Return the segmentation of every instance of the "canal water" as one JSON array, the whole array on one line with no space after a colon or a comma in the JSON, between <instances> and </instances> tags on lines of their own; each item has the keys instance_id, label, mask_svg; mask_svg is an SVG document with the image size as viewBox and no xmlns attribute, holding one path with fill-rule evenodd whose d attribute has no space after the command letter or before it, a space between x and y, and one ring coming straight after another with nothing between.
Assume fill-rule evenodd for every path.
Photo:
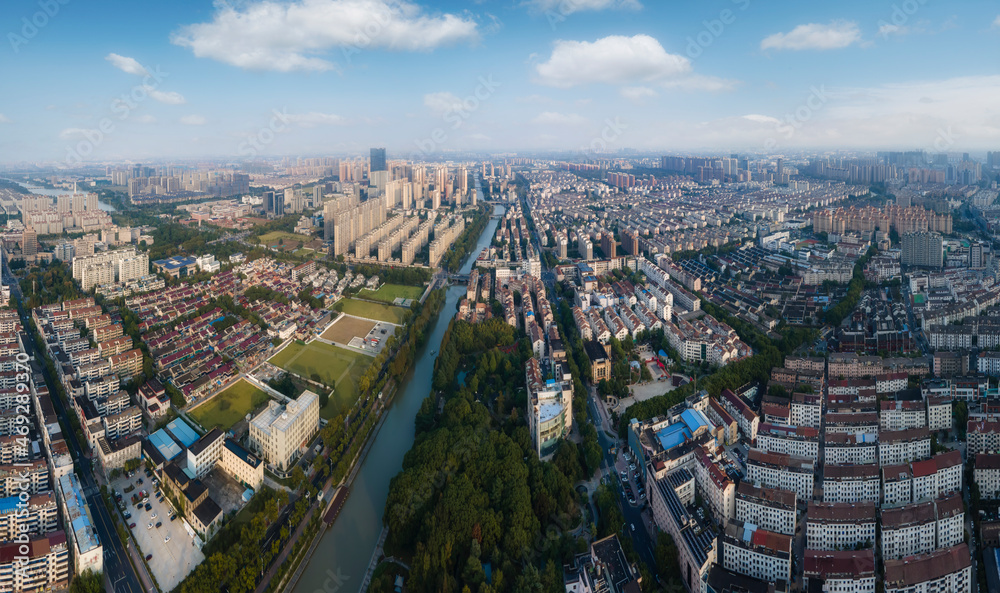
<instances>
[{"instance_id":1,"label":"canal water","mask_svg":"<svg viewBox=\"0 0 1000 593\"><path fill-rule=\"evenodd\" d=\"M430 392L435 359L445 332L457 309L457 304L466 295L464 285L448 288L445 303L428 340L409 374L404 387L392 403L385 421L356 477L345 505L332 526L326 531L295 588L295 593L331 592L348 593L359 588L369 564L383 526L382 518L391 479L401 470L404 455L412 446L415 434L414 419L424 399ZM490 222L460 270L463 275L469 273L479 253L489 245L500 220L494 217ZM483 198L477 176L476 189L480 202ZM495 205L493 214L504 214L504 208Z\"/></svg>"},{"instance_id":2,"label":"canal water","mask_svg":"<svg viewBox=\"0 0 1000 593\"><path fill-rule=\"evenodd\" d=\"M49 189L30 185L17 181L13 181L27 190L29 190L32 194L50 196L56 196L70 194L74 193L70 190L62 189ZM98 205L100 209L110 213L117 210L111 205L99 200ZM86 190L79 192L82 193L86 193Z\"/></svg>"}]
</instances>

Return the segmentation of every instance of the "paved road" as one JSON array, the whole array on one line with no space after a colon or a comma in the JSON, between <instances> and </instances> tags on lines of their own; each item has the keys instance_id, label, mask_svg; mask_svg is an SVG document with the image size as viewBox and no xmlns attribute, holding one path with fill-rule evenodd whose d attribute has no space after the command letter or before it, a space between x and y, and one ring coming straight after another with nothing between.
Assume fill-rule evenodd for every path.
<instances>
[{"instance_id":1,"label":"paved road","mask_svg":"<svg viewBox=\"0 0 1000 593\"><path fill-rule=\"evenodd\" d=\"M100 541L104 548L104 573L113 593L139 593L147 591L141 584L128 559L127 554L119 538L107 508L101 498L100 489L94 479L91 460L84 457L75 435L72 431L65 431L64 436L76 461L76 472L81 481ZM11 296L17 304L26 333L30 333L28 329L28 315L23 306L23 298L17 281L11 281ZM57 413L63 421L64 426L72 426L62 402L56 394L54 384L52 390L52 401ZM26 353L30 356L35 357L34 370L42 372L43 366L40 361L44 353L36 353L33 340L29 338L25 342ZM12 280L6 259L3 259L3 276ZM46 377L51 386L57 378Z\"/></svg>"}]
</instances>

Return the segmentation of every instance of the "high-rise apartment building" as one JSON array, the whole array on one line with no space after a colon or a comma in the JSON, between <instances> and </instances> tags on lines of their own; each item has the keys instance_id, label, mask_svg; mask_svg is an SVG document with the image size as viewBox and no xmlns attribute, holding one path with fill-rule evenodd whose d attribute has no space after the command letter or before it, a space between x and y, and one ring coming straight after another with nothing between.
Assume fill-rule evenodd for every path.
<instances>
[{"instance_id":1,"label":"high-rise apartment building","mask_svg":"<svg viewBox=\"0 0 1000 593\"><path fill-rule=\"evenodd\" d=\"M26 227L22 233L22 241L21 243L22 253L26 259L34 259L38 252L38 243L36 231L31 227Z\"/></svg>"},{"instance_id":2,"label":"high-rise apartment building","mask_svg":"<svg viewBox=\"0 0 1000 593\"><path fill-rule=\"evenodd\" d=\"M94 287L115 282L129 282L149 274L149 261L147 253L139 253L133 248L114 251L104 252L89 256L75 257L73 261L73 278L81 284L82 290L87 291Z\"/></svg>"},{"instance_id":3,"label":"high-rise apartment building","mask_svg":"<svg viewBox=\"0 0 1000 593\"><path fill-rule=\"evenodd\" d=\"M940 268L943 266L943 238L939 233L921 231L904 234L901 241L902 245L901 263L905 266Z\"/></svg>"}]
</instances>

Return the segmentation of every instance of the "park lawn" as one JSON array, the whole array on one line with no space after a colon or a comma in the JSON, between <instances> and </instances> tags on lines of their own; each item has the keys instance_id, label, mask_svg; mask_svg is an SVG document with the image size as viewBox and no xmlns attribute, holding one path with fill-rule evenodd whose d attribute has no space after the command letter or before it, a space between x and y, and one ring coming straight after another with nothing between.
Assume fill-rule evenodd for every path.
<instances>
[{"instance_id":1,"label":"park lawn","mask_svg":"<svg viewBox=\"0 0 1000 593\"><path fill-rule=\"evenodd\" d=\"M317 341L306 344L292 342L268 362L305 378L314 380L313 375L318 376L321 383L334 385L335 389L327 404L320 409L320 416L325 419L331 419L353 406L358 397L358 381L370 365L373 358L365 354L334 346Z\"/></svg>"},{"instance_id":2,"label":"park lawn","mask_svg":"<svg viewBox=\"0 0 1000 593\"><path fill-rule=\"evenodd\" d=\"M380 288L375 291L363 289L359 292L359 296L367 299L374 300L390 304L397 298L417 300L422 296L425 289L422 287L417 287L394 284L383 284Z\"/></svg>"},{"instance_id":3,"label":"park lawn","mask_svg":"<svg viewBox=\"0 0 1000 593\"><path fill-rule=\"evenodd\" d=\"M204 428L209 430L217 426L224 431L229 429L246 415L266 403L268 397L266 393L241 378L233 385L193 410L191 414Z\"/></svg>"},{"instance_id":4,"label":"park lawn","mask_svg":"<svg viewBox=\"0 0 1000 593\"><path fill-rule=\"evenodd\" d=\"M358 317L382 321L399 325L403 325L410 314L410 310L400 307L395 306L352 299L342 299L336 303L335 309L341 312Z\"/></svg>"},{"instance_id":5,"label":"park lawn","mask_svg":"<svg viewBox=\"0 0 1000 593\"><path fill-rule=\"evenodd\" d=\"M301 241L304 243L308 243L312 241L313 237L280 231L274 231L260 236L260 240L263 245L269 245L276 244L280 239L284 239L283 243L294 245Z\"/></svg>"}]
</instances>

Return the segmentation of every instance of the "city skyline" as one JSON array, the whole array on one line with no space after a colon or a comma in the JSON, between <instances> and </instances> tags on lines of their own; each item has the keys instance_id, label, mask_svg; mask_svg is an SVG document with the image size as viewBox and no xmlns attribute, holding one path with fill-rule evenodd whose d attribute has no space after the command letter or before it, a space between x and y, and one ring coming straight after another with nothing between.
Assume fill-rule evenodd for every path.
<instances>
[{"instance_id":1,"label":"city skyline","mask_svg":"<svg viewBox=\"0 0 1000 593\"><path fill-rule=\"evenodd\" d=\"M145 7L141 21L124 2L103 2L84 11L75 4L27 5L10 20L3 71L9 78L30 83L0 103L0 163L40 162L72 167L83 162L175 158L232 158L240 161L294 154L366 153L371 146L385 146L391 158L420 158L457 152L561 151L610 156L622 150L779 153L803 150L914 150L979 153L1000 147L1000 110L989 99L1000 87L1000 72L981 65L1000 42L1000 9L984 2L798 5L737 0L674 7L636 0L576 0L480 1L475 3L374 0L307 0L271 3L190 1Z\"/></svg>"}]
</instances>

